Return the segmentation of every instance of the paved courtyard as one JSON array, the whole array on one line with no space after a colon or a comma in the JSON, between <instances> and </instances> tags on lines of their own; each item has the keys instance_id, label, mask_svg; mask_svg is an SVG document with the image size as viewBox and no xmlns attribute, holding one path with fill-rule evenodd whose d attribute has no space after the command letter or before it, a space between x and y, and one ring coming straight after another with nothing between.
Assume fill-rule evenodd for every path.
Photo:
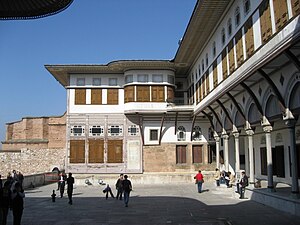
<instances>
[{"instance_id":1,"label":"paved courtyard","mask_svg":"<svg viewBox=\"0 0 300 225\"><path fill-rule=\"evenodd\" d=\"M196 186L193 184L186 184L142 185L133 185L133 189L128 208L124 207L123 201L117 200L110 197L106 200L102 191L105 186L77 186L74 190L73 205L68 205L68 199L66 195L62 198L57 197L54 203L51 200L52 189L56 189L57 185L53 184L28 190L26 190L25 207L21 225L112 225L129 224L143 225L162 224L193 225L197 224L206 225L264 225L268 224L275 225L293 225L300 224L300 218L274 209L255 202L250 200L240 200L232 197L232 191L226 188L216 188L213 183L204 183L204 192L200 194L196 192ZM10 211L8 221L8 225L12 224L12 214ZM58 192L55 193L59 196Z\"/></svg>"}]
</instances>

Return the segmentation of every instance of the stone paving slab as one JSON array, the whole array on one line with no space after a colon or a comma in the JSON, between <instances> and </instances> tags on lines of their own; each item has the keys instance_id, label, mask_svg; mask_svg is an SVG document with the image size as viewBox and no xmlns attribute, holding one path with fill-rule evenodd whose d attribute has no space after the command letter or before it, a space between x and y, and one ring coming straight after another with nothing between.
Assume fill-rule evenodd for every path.
<instances>
[{"instance_id":1,"label":"stone paving slab","mask_svg":"<svg viewBox=\"0 0 300 225\"><path fill-rule=\"evenodd\" d=\"M204 184L204 189L203 193L197 193L195 184L189 184L133 185L134 189L131 195L128 209L124 206L124 202L110 197L106 200L102 191L105 186L77 186L74 190L73 205L69 205L67 195L62 198L57 197L55 202L51 201L52 190L56 189L57 185L53 184L25 191L25 207L21 225L112 225L129 224L138 225L160 225L164 224L177 225L254 225L264 225L268 224L277 225L300 225L300 218L257 203L248 199L244 200L240 200L232 197L232 190L224 188L216 188L213 183L209 183ZM12 214L10 211L8 221L8 225L12 224ZM59 196L58 192L55 193Z\"/></svg>"}]
</instances>

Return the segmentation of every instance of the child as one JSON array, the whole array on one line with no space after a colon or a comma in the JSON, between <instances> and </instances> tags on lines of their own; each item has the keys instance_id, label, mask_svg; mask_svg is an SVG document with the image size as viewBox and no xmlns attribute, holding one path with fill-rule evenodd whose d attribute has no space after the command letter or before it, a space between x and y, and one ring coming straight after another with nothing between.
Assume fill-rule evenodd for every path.
<instances>
[{"instance_id":1,"label":"child","mask_svg":"<svg viewBox=\"0 0 300 225\"><path fill-rule=\"evenodd\" d=\"M103 191L103 193L106 193L106 199L108 199L108 193L110 193L111 197L114 198L114 196L110 187L109 188L109 184L108 183L106 187Z\"/></svg>"},{"instance_id":2,"label":"child","mask_svg":"<svg viewBox=\"0 0 300 225\"><path fill-rule=\"evenodd\" d=\"M55 195L55 190L53 190L53 192L51 196L52 198L52 202L55 202L56 194Z\"/></svg>"}]
</instances>

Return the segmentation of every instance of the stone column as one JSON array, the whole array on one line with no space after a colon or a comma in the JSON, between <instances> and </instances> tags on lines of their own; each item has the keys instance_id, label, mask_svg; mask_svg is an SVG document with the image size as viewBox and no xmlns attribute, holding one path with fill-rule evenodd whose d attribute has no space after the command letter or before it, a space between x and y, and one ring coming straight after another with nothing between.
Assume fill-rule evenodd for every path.
<instances>
[{"instance_id":1,"label":"stone column","mask_svg":"<svg viewBox=\"0 0 300 225\"><path fill-rule=\"evenodd\" d=\"M298 198L300 197L299 192L298 176L297 165L297 156L295 132L295 128L296 120L292 119L289 119L285 121L286 126L287 125L289 133L290 151L291 163L292 181L292 191L291 191L293 199L294 198Z\"/></svg>"},{"instance_id":2,"label":"stone column","mask_svg":"<svg viewBox=\"0 0 300 225\"><path fill-rule=\"evenodd\" d=\"M222 137L224 141L224 160L225 170L228 171L229 169L229 146L228 142L229 138L229 135L225 133L225 134L222 135Z\"/></svg>"},{"instance_id":3,"label":"stone column","mask_svg":"<svg viewBox=\"0 0 300 225\"><path fill-rule=\"evenodd\" d=\"M267 160L267 168L268 184L268 188L270 192L274 192L273 175L273 169L272 154L271 137L272 126L271 125L267 125L263 127L264 133L265 131L266 138L266 142Z\"/></svg>"},{"instance_id":4,"label":"stone column","mask_svg":"<svg viewBox=\"0 0 300 225\"><path fill-rule=\"evenodd\" d=\"M220 137L218 135L214 135L214 136L216 143L216 168L218 168L219 170L220 166L219 163L220 165Z\"/></svg>"},{"instance_id":5,"label":"stone column","mask_svg":"<svg viewBox=\"0 0 300 225\"><path fill-rule=\"evenodd\" d=\"M239 141L239 133L240 132L236 131L232 133L234 134L233 135L235 139L235 173L237 180L240 172L240 156Z\"/></svg>"},{"instance_id":6,"label":"stone column","mask_svg":"<svg viewBox=\"0 0 300 225\"><path fill-rule=\"evenodd\" d=\"M249 156L249 169L250 167L249 176L249 183L253 185L254 187L255 179L254 162L254 152L253 141L253 137L254 131L252 130L246 130L246 134L248 135L248 140Z\"/></svg>"}]
</instances>

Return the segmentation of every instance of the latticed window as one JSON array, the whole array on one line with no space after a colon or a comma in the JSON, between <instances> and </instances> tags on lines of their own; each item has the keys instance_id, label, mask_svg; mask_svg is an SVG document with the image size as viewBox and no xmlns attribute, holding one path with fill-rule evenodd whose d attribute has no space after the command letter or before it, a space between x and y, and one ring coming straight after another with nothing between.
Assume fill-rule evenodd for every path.
<instances>
[{"instance_id":1,"label":"latticed window","mask_svg":"<svg viewBox=\"0 0 300 225\"><path fill-rule=\"evenodd\" d=\"M89 131L89 135L92 136L100 136L104 135L104 127L99 125L93 125L95 126L90 126Z\"/></svg>"},{"instance_id":2,"label":"latticed window","mask_svg":"<svg viewBox=\"0 0 300 225\"><path fill-rule=\"evenodd\" d=\"M128 127L128 133L130 136L134 136L138 135L139 131L139 129L136 125L132 125Z\"/></svg>"},{"instance_id":3,"label":"latticed window","mask_svg":"<svg viewBox=\"0 0 300 225\"><path fill-rule=\"evenodd\" d=\"M85 132L84 126L78 125L73 125L75 126L71 126L71 136L82 136L86 133Z\"/></svg>"},{"instance_id":4,"label":"latticed window","mask_svg":"<svg viewBox=\"0 0 300 225\"><path fill-rule=\"evenodd\" d=\"M183 126L179 126L177 130L177 140L180 141L185 141L186 139L186 130Z\"/></svg>"},{"instance_id":5,"label":"latticed window","mask_svg":"<svg viewBox=\"0 0 300 225\"><path fill-rule=\"evenodd\" d=\"M108 136L122 136L123 134L123 130L122 126L116 125L112 125L108 127Z\"/></svg>"}]
</instances>

